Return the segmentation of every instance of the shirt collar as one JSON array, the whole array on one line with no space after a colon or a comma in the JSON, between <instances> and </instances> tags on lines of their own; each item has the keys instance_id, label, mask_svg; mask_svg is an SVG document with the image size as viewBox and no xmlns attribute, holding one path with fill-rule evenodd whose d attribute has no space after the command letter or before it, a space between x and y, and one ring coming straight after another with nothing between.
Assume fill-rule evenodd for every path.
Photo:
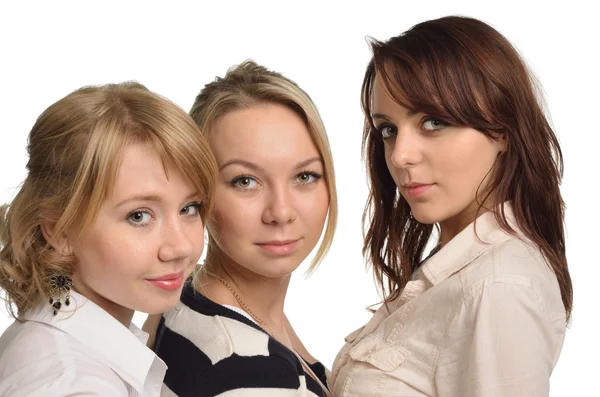
<instances>
[{"instance_id":1,"label":"shirt collar","mask_svg":"<svg viewBox=\"0 0 600 397\"><path fill-rule=\"evenodd\" d=\"M33 321L48 324L57 328L68 334L96 353L98 357L103 358L110 367L114 371L126 382L142 395L147 381L153 382L153 379L148 379L149 373L162 372L163 378L167 366L145 345L148 339L148 334L139 329L135 324L131 323L129 329L92 301L71 289L71 304L68 308L63 304L62 309L54 317L51 305L46 301L40 303L22 316L23 320Z\"/></svg>"},{"instance_id":2,"label":"shirt collar","mask_svg":"<svg viewBox=\"0 0 600 397\"><path fill-rule=\"evenodd\" d=\"M426 278L434 285L440 283L495 246L503 243L513 237L503 230L497 222L496 223L494 212L488 211L480 216L451 240L442 248L436 253L424 262L422 266L422 271ZM503 209L509 225L520 234L519 230L514 219L512 208L509 202L505 202L499 209Z\"/></svg>"}]
</instances>

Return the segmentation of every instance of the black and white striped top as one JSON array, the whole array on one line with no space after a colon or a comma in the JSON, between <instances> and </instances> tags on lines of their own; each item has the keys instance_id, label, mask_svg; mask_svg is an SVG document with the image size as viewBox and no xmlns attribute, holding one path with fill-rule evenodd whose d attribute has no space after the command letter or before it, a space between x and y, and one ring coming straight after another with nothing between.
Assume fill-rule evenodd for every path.
<instances>
[{"instance_id":1,"label":"black and white striped top","mask_svg":"<svg viewBox=\"0 0 600 397\"><path fill-rule=\"evenodd\" d=\"M176 307L163 315L157 331L155 350L158 355L168 366L162 392L162 397L171 396L187 397L224 396L266 397L273 396L323 396L323 392L315 380L305 372L297 356L285 346L270 336L248 317L229 308L215 303L195 290L188 281L183 289L181 300ZM323 383L327 384L327 369L318 362L309 366Z\"/></svg>"}]
</instances>

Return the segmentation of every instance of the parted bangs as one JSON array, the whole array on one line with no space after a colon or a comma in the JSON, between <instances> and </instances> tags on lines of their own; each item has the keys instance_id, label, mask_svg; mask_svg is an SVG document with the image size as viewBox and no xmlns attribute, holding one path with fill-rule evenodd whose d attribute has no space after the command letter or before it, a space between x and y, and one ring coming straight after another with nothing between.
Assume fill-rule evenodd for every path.
<instances>
[{"instance_id":1,"label":"parted bangs","mask_svg":"<svg viewBox=\"0 0 600 397\"><path fill-rule=\"evenodd\" d=\"M471 57L464 57L464 44L445 32L428 32L424 34L410 31L410 35L402 35L385 42L372 41L373 59L369 65L362 93L362 103L365 114L371 116L372 91L376 75L380 77L391 97L399 104L413 111L425 113L450 125L471 127L485 133L502 132L504 123L492 114L492 109L506 106L506 98L494 81L494 74L498 70L486 70L485 62L490 61L491 54L475 54ZM481 63L472 61L480 58Z\"/></svg>"},{"instance_id":2,"label":"parted bangs","mask_svg":"<svg viewBox=\"0 0 600 397\"><path fill-rule=\"evenodd\" d=\"M91 223L114 185L121 162L124 149L132 143L148 143L161 158L165 172L168 178L167 165L177 169L200 196L202 201L201 215L203 219L212 209L214 188L216 183L217 166L211 151L197 126L184 111L171 102L151 92L141 91L120 92L118 100L108 104L103 116L98 118L91 131L84 150L79 170L75 180L72 198L64 214L70 218L61 220L65 225L77 222L82 230Z\"/></svg>"}]
</instances>

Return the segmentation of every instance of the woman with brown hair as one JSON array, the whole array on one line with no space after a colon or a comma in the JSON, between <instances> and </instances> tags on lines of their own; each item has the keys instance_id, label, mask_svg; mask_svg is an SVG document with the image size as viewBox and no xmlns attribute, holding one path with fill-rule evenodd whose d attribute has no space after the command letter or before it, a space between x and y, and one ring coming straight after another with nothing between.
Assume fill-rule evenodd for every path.
<instances>
[{"instance_id":1,"label":"woman with brown hair","mask_svg":"<svg viewBox=\"0 0 600 397\"><path fill-rule=\"evenodd\" d=\"M386 299L368 324L349 335L332 368L332 387L334 396L548 396L549 378L560 353L572 305L572 288L565 255L564 206L559 187L562 174L562 156L558 141L543 112L531 74L511 44L489 25L471 18L447 17L420 23L403 34L383 42L372 42L373 57L367 68L362 91L362 103L366 118L363 145L371 187L364 218L367 228L364 250ZM426 259L424 254L431 242L433 247Z\"/></svg>"},{"instance_id":2,"label":"woman with brown hair","mask_svg":"<svg viewBox=\"0 0 600 397\"><path fill-rule=\"evenodd\" d=\"M78 89L47 108L37 120L29 135L27 177L11 205L0 206L0 288L4 290L9 311L17 318L0 338L0 396L159 396L166 369L164 362L145 346L148 336L132 323L133 312L160 313L173 307L179 299L184 280L190 275L202 253L205 214L211 209L217 170L215 161L206 141L192 120L181 108L136 82Z\"/></svg>"}]
</instances>

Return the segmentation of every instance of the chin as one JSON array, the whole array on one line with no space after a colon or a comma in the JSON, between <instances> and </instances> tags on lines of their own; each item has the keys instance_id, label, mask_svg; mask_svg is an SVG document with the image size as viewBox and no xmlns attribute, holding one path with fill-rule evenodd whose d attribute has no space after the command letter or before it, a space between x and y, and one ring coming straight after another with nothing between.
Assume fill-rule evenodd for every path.
<instances>
[{"instance_id":1,"label":"chin","mask_svg":"<svg viewBox=\"0 0 600 397\"><path fill-rule=\"evenodd\" d=\"M273 278L278 278L287 276L293 273L300 265L302 261L294 256L287 256L289 257L273 258L266 258L261 261L259 266L255 267L255 271L261 275L266 277Z\"/></svg>"},{"instance_id":2,"label":"chin","mask_svg":"<svg viewBox=\"0 0 600 397\"><path fill-rule=\"evenodd\" d=\"M419 223L426 224L435 224L440 222L441 217L433 211L429 210L430 211L420 208L415 208L411 207L411 211L413 216Z\"/></svg>"},{"instance_id":3,"label":"chin","mask_svg":"<svg viewBox=\"0 0 600 397\"><path fill-rule=\"evenodd\" d=\"M150 314L161 314L171 309L178 303L181 293L180 289L179 291L173 291L173 296L168 298L162 297L148 297L144 304L140 305L134 310Z\"/></svg>"},{"instance_id":4,"label":"chin","mask_svg":"<svg viewBox=\"0 0 600 397\"><path fill-rule=\"evenodd\" d=\"M157 304L149 306L142 307L136 310L150 315L157 314L162 314L168 311L174 307L176 305L177 301L176 301L172 304Z\"/></svg>"}]
</instances>

